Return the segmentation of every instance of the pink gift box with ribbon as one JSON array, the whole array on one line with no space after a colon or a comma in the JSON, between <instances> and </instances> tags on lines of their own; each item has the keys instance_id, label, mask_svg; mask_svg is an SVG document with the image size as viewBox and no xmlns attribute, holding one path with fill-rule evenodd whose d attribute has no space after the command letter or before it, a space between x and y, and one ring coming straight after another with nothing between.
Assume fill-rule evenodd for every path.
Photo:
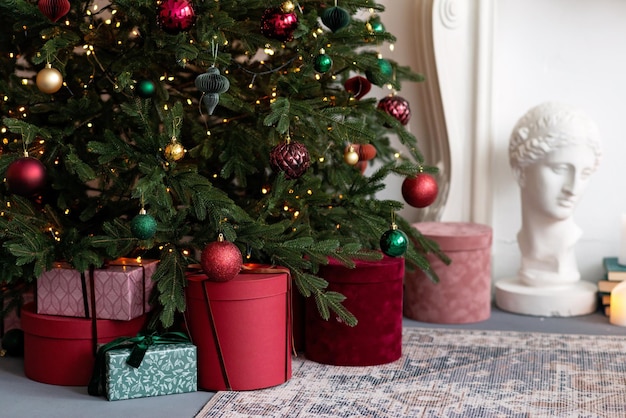
<instances>
[{"instance_id":1,"label":"pink gift box with ribbon","mask_svg":"<svg viewBox=\"0 0 626 418\"><path fill-rule=\"evenodd\" d=\"M142 315L150 310L149 297L153 284L151 278L158 264L158 260L141 260L122 258L109 263L106 267L87 272L81 273L66 264L59 263L52 269L43 273L37 280L37 314L43 314L76 317L90 317L92 311L91 281L94 283L95 312L98 319L129 320Z\"/></svg>"}]
</instances>

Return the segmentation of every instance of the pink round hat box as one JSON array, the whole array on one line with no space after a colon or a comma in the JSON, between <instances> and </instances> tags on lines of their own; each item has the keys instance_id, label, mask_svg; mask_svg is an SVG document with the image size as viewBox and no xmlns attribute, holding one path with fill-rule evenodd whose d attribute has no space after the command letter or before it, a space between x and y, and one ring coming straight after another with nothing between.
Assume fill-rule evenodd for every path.
<instances>
[{"instance_id":1,"label":"pink round hat box","mask_svg":"<svg viewBox=\"0 0 626 418\"><path fill-rule=\"evenodd\" d=\"M413 225L425 236L437 242L444 253L452 260L448 266L433 254L426 254L431 267L439 277L439 283L433 283L422 271L408 271L405 275L403 313L405 317L423 322L446 324L457 324L479 322L489 318L491 311L491 255L492 231L489 226L474 223L456 222L421 222Z\"/></svg>"}]
</instances>

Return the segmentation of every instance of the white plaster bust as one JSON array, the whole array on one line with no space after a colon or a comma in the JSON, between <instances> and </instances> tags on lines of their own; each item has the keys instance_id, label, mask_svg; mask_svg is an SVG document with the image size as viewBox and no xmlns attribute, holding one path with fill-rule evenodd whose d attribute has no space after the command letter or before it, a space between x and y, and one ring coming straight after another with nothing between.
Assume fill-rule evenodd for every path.
<instances>
[{"instance_id":1,"label":"white plaster bust","mask_svg":"<svg viewBox=\"0 0 626 418\"><path fill-rule=\"evenodd\" d=\"M510 137L509 150L510 164L520 187L522 224L518 236L518 243L522 257L518 278L525 285L535 287L567 286L578 281L580 276L573 248L583 232L574 222L573 213L588 183L590 176L598 167L601 157L600 135L596 124L580 110L561 103L547 102L532 108L517 122Z\"/></svg>"}]
</instances>

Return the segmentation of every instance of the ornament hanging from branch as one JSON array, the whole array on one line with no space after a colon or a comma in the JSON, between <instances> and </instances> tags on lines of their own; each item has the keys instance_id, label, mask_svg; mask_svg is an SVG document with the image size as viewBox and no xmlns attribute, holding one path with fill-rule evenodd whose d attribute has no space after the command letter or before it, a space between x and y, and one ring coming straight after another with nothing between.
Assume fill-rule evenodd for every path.
<instances>
[{"instance_id":1,"label":"ornament hanging from branch","mask_svg":"<svg viewBox=\"0 0 626 418\"><path fill-rule=\"evenodd\" d=\"M366 24L366 28L369 33L373 35L374 34L378 33L379 34L385 32L385 28L381 21L380 17L376 14L372 14L372 15Z\"/></svg>"},{"instance_id":2,"label":"ornament hanging from branch","mask_svg":"<svg viewBox=\"0 0 626 418\"><path fill-rule=\"evenodd\" d=\"M353 145L349 145L344 153L344 160L348 165L352 165L352 166L356 165L359 161L359 156L357 152L355 150Z\"/></svg>"},{"instance_id":3,"label":"ornament hanging from branch","mask_svg":"<svg viewBox=\"0 0 626 418\"><path fill-rule=\"evenodd\" d=\"M366 70L366 76L369 81L373 84L377 86L382 86L390 81L393 73L393 68L390 62L384 58L379 54L376 67Z\"/></svg>"},{"instance_id":4,"label":"ornament hanging from branch","mask_svg":"<svg viewBox=\"0 0 626 418\"><path fill-rule=\"evenodd\" d=\"M177 161L183 158L185 154L186 150L184 149L183 145L178 142L175 136L171 138L170 143L166 146L165 151L165 156L167 160L171 162L173 161Z\"/></svg>"},{"instance_id":5,"label":"ornament hanging from branch","mask_svg":"<svg viewBox=\"0 0 626 418\"><path fill-rule=\"evenodd\" d=\"M404 179L401 189L402 195L405 201L411 206L418 208L423 208L429 206L436 200L438 193L438 185L435 179L432 175L425 173L420 173L413 177L408 177Z\"/></svg>"},{"instance_id":6,"label":"ornament hanging from branch","mask_svg":"<svg viewBox=\"0 0 626 418\"><path fill-rule=\"evenodd\" d=\"M317 72L324 73L330 70L332 67L333 62L331 57L325 53L325 49L321 48L319 54L315 57L314 62L314 68Z\"/></svg>"},{"instance_id":7,"label":"ornament hanging from branch","mask_svg":"<svg viewBox=\"0 0 626 418\"><path fill-rule=\"evenodd\" d=\"M288 42L293 40L293 35L299 24L297 16L293 8L283 6L281 7L274 7L265 10L261 18L261 32L264 36L284 42ZM285 10L291 10L286 12Z\"/></svg>"},{"instance_id":8,"label":"ornament hanging from branch","mask_svg":"<svg viewBox=\"0 0 626 418\"><path fill-rule=\"evenodd\" d=\"M157 8L157 17L159 26L167 33L175 35L183 31L189 30L193 25L195 21L195 11L192 2L187 0L159 0Z\"/></svg>"},{"instance_id":9,"label":"ornament hanging from branch","mask_svg":"<svg viewBox=\"0 0 626 418\"><path fill-rule=\"evenodd\" d=\"M371 82L366 78L362 76L355 76L350 78L344 83L344 87L347 92L351 94L354 98L358 100L367 94L371 89Z\"/></svg>"},{"instance_id":10,"label":"ornament hanging from branch","mask_svg":"<svg viewBox=\"0 0 626 418\"><path fill-rule=\"evenodd\" d=\"M63 77L60 71L55 68L53 68L51 64L47 63L45 67L37 73L36 80L36 84L39 90L44 93L51 94L55 93L60 90L63 84Z\"/></svg>"},{"instance_id":11,"label":"ornament hanging from branch","mask_svg":"<svg viewBox=\"0 0 626 418\"><path fill-rule=\"evenodd\" d=\"M275 146L270 153L270 165L274 171L282 171L287 179L296 179L303 175L310 166L310 155L305 145L295 141L291 141L288 136L286 141Z\"/></svg>"},{"instance_id":12,"label":"ornament hanging from branch","mask_svg":"<svg viewBox=\"0 0 626 418\"><path fill-rule=\"evenodd\" d=\"M134 237L140 240L144 240L151 239L156 234L157 228L157 223L155 219L142 207L138 215L133 218L130 225L131 231Z\"/></svg>"},{"instance_id":13,"label":"ornament hanging from branch","mask_svg":"<svg viewBox=\"0 0 626 418\"><path fill-rule=\"evenodd\" d=\"M380 246L383 253L392 257L399 257L404 255L408 246L408 238L406 234L398 228L394 219L395 215L392 214L392 221L390 229L383 234L380 239Z\"/></svg>"},{"instance_id":14,"label":"ornament hanging from branch","mask_svg":"<svg viewBox=\"0 0 626 418\"><path fill-rule=\"evenodd\" d=\"M383 111L396 119L403 125L407 125L409 121L411 116L411 112L409 102L404 98L399 96L394 93L380 100L377 106L378 109Z\"/></svg>"},{"instance_id":15,"label":"ornament hanging from branch","mask_svg":"<svg viewBox=\"0 0 626 418\"><path fill-rule=\"evenodd\" d=\"M143 99L147 99L153 97L156 92L156 85L152 80L144 79L137 83L136 88L137 95Z\"/></svg>"},{"instance_id":16,"label":"ornament hanging from branch","mask_svg":"<svg viewBox=\"0 0 626 418\"><path fill-rule=\"evenodd\" d=\"M201 265L208 279L215 282L225 282L234 279L241 270L243 263L243 257L238 247L234 244L225 240L223 234L220 233L217 241L207 244L201 254Z\"/></svg>"},{"instance_id":17,"label":"ornament hanging from branch","mask_svg":"<svg viewBox=\"0 0 626 418\"><path fill-rule=\"evenodd\" d=\"M6 181L10 192L21 196L28 197L33 195L40 191L46 185L46 168L40 160L29 156L27 151L24 151L24 156L17 159L10 163L5 174Z\"/></svg>"},{"instance_id":18,"label":"ornament hanging from branch","mask_svg":"<svg viewBox=\"0 0 626 418\"><path fill-rule=\"evenodd\" d=\"M69 0L39 0L37 5L42 14L44 15L53 22L57 22L61 18L66 15L69 11L71 6Z\"/></svg>"},{"instance_id":19,"label":"ornament hanging from branch","mask_svg":"<svg viewBox=\"0 0 626 418\"><path fill-rule=\"evenodd\" d=\"M330 29L333 33L338 31L343 28L349 25L351 18L349 14L346 10L342 8L337 6L337 1L335 1L335 6L328 8L322 13L321 20L324 25Z\"/></svg>"},{"instance_id":20,"label":"ornament hanging from branch","mask_svg":"<svg viewBox=\"0 0 626 418\"><path fill-rule=\"evenodd\" d=\"M213 64L206 72L196 77L195 81L195 85L197 89L203 92L202 100L209 115L213 115L214 110L219 102L220 95L226 92L230 87L230 82L225 76L221 75L219 70L214 66L217 60L218 46L213 40L211 50L213 57Z\"/></svg>"},{"instance_id":21,"label":"ornament hanging from branch","mask_svg":"<svg viewBox=\"0 0 626 418\"><path fill-rule=\"evenodd\" d=\"M230 85L229 79L219 73L221 72L215 67L211 67L204 73L199 75L195 80L196 88L203 92L202 100L209 115L213 115L214 110L219 102L220 94L224 93L229 89Z\"/></svg>"}]
</instances>

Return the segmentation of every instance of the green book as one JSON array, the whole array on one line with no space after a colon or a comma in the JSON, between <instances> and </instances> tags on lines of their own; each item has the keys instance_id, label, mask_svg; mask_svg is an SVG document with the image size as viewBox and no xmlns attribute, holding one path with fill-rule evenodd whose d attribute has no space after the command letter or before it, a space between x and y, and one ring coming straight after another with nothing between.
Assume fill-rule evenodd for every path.
<instances>
[{"instance_id":1,"label":"green book","mask_svg":"<svg viewBox=\"0 0 626 418\"><path fill-rule=\"evenodd\" d=\"M626 265L622 265L618 263L618 257L604 257L603 260L603 265L606 272L607 280L612 281L621 281L626 280Z\"/></svg>"}]
</instances>

